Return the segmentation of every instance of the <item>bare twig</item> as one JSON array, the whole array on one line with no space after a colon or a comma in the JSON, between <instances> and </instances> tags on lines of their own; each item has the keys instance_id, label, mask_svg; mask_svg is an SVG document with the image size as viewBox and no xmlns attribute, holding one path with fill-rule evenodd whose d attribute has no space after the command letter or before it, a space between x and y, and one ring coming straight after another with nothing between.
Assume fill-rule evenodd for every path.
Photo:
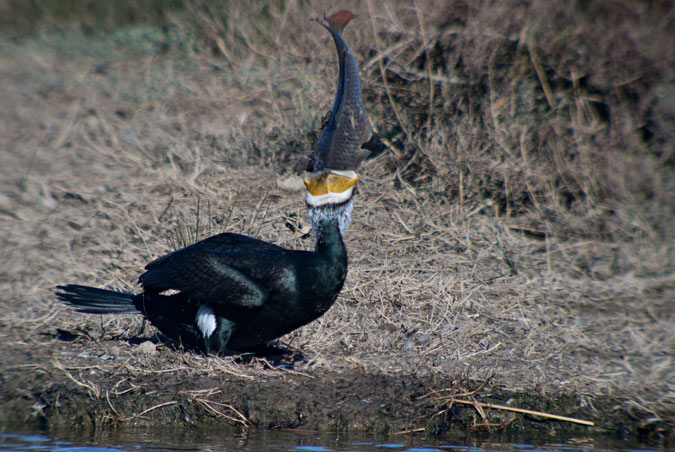
<instances>
[{"instance_id":1,"label":"bare twig","mask_svg":"<svg viewBox=\"0 0 675 452\"><path fill-rule=\"evenodd\" d=\"M126 421L135 419L139 417L141 417L150 412L163 407L173 405L179 403L176 401L169 401L167 402L161 403L153 406L137 414L119 419L121 421Z\"/></svg>"},{"instance_id":2,"label":"bare twig","mask_svg":"<svg viewBox=\"0 0 675 452\"><path fill-rule=\"evenodd\" d=\"M53 360L52 363L54 367L64 372L69 379L79 386L87 389L89 394L91 398L95 399L99 399L101 395L101 391L99 387L94 383L88 380L79 380L72 375L61 363L56 360Z\"/></svg>"},{"instance_id":3,"label":"bare twig","mask_svg":"<svg viewBox=\"0 0 675 452\"><path fill-rule=\"evenodd\" d=\"M472 400L456 399L451 397L444 401L451 403L457 403L471 405L480 413L483 418L486 416L482 408L493 409L508 411L524 414L533 415L546 418L590 426L595 426L593 422L580 419L574 418L538 411L490 403L479 402Z\"/></svg>"},{"instance_id":4,"label":"bare twig","mask_svg":"<svg viewBox=\"0 0 675 452\"><path fill-rule=\"evenodd\" d=\"M193 399L198 402L208 410L218 416L223 417L231 421L239 424L247 428L251 426L250 421L238 410L233 406L229 404L205 399L197 397ZM237 417L230 416L215 408L213 405L221 407L226 408L234 413Z\"/></svg>"},{"instance_id":5,"label":"bare twig","mask_svg":"<svg viewBox=\"0 0 675 452\"><path fill-rule=\"evenodd\" d=\"M550 86L546 77L546 75L540 62L533 44L528 40L526 46L528 50L529 56L543 90L548 103L550 108L554 109L554 101Z\"/></svg>"}]
</instances>

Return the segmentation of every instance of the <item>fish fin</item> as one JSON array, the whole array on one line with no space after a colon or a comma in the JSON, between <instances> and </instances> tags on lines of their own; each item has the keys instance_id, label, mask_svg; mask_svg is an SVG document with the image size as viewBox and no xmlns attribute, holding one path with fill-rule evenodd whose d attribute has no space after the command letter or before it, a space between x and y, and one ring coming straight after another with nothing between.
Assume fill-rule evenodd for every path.
<instances>
[{"instance_id":1,"label":"fish fin","mask_svg":"<svg viewBox=\"0 0 675 452\"><path fill-rule=\"evenodd\" d=\"M370 155L370 151L365 149L360 149L357 153L354 168L354 170L358 169L363 160L364 160Z\"/></svg>"},{"instance_id":2,"label":"fish fin","mask_svg":"<svg viewBox=\"0 0 675 452\"><path fill-rule=\"evenodd\" d=\"M330 109L321 119L321 129L323 130L329 123L332 115L332 111Z\"/></svg>"},{"instance_id":3,"label":"fish fin","mask_svg":"<svg viewBox=\"0 0 675 452\"><path fill-rule=\"evenodd\" d=\"M377 133L373 132L370 140L362 145L361 148L370 151L371 155L374 157L387 150L390 149L382 140Z\"/></svg>"},{"instance_id":4,"label":"fish fin","mask_svg":"<svg viewBox=\"0 0 675 452\"><path fill-rule=\"evenodd\" d=\"M293 167L293 171L298 175L302 174L306 171L312 171L312 169L314 164L314 160L313 155L310 157L302 157L298 158L298 159Z\"/></svg>"},{"instance_id":5,"label":"fish fin","mask_svg":"<svg viewBox=\"0 0 675 452\"><path fill-rule=\"evenodd\" d=\"M329 16L324 18L328 23L328 26L334 31L338 34L341 34L346 25L353 19L357 16L350 11L346 10L341 10Z\"/></svg>"}]
</instances>

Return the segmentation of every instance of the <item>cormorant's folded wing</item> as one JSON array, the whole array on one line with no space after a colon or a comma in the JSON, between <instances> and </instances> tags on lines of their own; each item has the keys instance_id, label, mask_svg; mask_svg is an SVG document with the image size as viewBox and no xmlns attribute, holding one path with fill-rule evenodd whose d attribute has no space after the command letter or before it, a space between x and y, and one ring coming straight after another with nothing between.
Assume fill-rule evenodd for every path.
<instances>
[{"instance_id":1,"label":"cormorant's folded wing","mask_svg":"<svg viewBox=\"0 0 675 452\"><path fill-rule=\"evenodd\" d=\"M250 272L256 273L258 265L267 266L265 261L271 259L270 254L276 254L283 249L275 245L237 234L224 233L212 237L159 258L147 265L146 272L138 279L146 290L164 291L172 289L181 291L191 300L212 304L223 304L242 307L258 307L263 305L269 296L268 289L249 276Z\"/></svg>"}]
</instances>

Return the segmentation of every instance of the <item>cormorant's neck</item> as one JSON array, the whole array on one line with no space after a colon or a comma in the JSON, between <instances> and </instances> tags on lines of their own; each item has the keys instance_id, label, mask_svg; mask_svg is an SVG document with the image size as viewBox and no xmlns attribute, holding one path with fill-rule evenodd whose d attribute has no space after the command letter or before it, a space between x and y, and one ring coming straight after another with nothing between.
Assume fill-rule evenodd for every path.
<instances>
[{"instance_id":1,"label":"cormorant's neck","mask_svg":"<svg viewBox=\"0 0 675 452\"><path fill-rule=\"evenodd\" d=\"M305 200L308 208L309 216L316 242L316 248L319 252L325 244L330 243L344 247L342 239L348 227L353 203L354 188L359 176L353 170L339 170L327 169L309 175L303 180L307 190Z\"/></svg>"},{"instance_id":2,"label":"cormorant's neck","mask_svg":"<svg viewBox=\"0 0 675 452\"><path fill-rule=\"evenodd\" d=\"M332 242L334 238L342 239L346 232L349 224L351 211L353 204L353 197L341 203L330 203L317 206L308 203L308 213L316 243L317 251L328 242Z\"/></svg>"}]
</instances>

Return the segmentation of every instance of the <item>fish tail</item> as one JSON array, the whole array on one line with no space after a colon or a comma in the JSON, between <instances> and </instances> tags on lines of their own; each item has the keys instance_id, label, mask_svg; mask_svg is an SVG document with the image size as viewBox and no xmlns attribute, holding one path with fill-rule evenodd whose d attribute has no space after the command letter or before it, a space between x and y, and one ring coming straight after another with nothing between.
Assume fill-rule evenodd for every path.
<instances>
[{"instance_id":1,"label":"fish tail","mask_svg":"<svg viewBox=\"0 0 675 452\"><path fill-rule=\"evenodd\" d=\"M329 27L338 34L341 34L346 25L353 19L357 16L350 11L346 10L342 10L335 13L330 16L324 18L328 24Z\"/></svg>"}]
</instances>

